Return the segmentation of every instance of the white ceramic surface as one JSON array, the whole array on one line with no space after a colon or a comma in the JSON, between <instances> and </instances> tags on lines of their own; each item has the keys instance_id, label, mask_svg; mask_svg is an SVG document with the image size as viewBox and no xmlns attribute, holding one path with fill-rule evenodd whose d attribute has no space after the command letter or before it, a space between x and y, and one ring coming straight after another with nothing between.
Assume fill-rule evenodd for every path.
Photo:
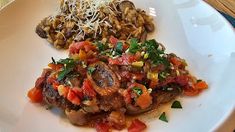
<instances>
[{"instance_id":1,"label":"white ceramic surface","mask_svg":"<svg viewBox=\"0 0 235 132\"><path fill-rule=\"evenodd\" d=\"M169 108L169 104L159 110L151 120L147 120L148 127L147 131L165 131L163 132L173 131L178 132L182 131L199 132L214 131L226 120L235 108L235 83L234 79L235 69L235 34L232 28L227 21L214 10L203 2L198 0L148 0L147 2L142 0L135 0L136 6L143 8L155 18L157 28L157 32L151 36L165 45L168 52L174 52L179 56L186 59L189 65L189 69L194 75L207 81L209 85L209 89L202 93L200 96L191 98L187 97L180 98L183 106L183 110L174 110ZM42 18L52 13L57 9L58 1L54 0L17 0L0 12L0 86L0 132L7 132L12 130L19 132L34 132L55 131L59 132L66 131L94 131L94 129L90 129L72 126L57 110L48 111L44 108L34 104L30 103L26 96L27 91L34 85L34 81L40 74L42 70L50 61L51 55L57 59L66 56L66 52L56 50L50 46L47 42L38 37L34 32L35 27ZM157 117L161 111L166 111L169 118L169 123L159 121Z\"/></svg>"}]
</instances>

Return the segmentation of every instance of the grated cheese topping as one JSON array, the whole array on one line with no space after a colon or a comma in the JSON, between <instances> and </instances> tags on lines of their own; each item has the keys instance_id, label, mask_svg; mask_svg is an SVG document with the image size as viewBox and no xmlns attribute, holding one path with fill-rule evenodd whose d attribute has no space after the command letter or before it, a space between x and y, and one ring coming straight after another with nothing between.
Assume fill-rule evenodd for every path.
<instances>
[{"instance_id":1,"label":"grated cheese topping","mask_svg":"<svg viewBox=\"0 0 235 132\"><path fill-rule=\"evenodd\" d=\"M100 9L103 8L108 9L111 13L115 14L114 11L116 11L115 7L114 5L112 9L110 5L113 5L115 1L116 2L121 2L118 0L61 0L61 3L59 11L53 15L49 16L49 20L54 20L57 15L62 16L65 18L64 22L69 21L75 22L75 24L78 28L71 31L77 33L74 39L75 40L79 40L84 39L85 36L87 32L94 32L94 36L93 37L95 38L97 34L101 34L102 33L102 29L100 25L100 24L104 24L108 26L108 27L112 27L107 20L107 16L103 18L100 17Z\"/></svg>"}]
</instances>

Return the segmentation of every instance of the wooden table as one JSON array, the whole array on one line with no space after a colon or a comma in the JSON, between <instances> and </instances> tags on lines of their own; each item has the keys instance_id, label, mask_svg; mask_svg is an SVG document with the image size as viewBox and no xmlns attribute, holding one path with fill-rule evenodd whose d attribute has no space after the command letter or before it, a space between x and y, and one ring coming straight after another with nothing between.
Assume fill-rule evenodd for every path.
<instances>
[{"instance_id":1,"label":"wooden table","mask_svg":"<svg viewBox=\"0 0 235 132\"><path fill-rule=\"evenodd\" d=\"M227 14L233 17L234 19L235 17L235 0L205 0L206 2L210 4L210 5L218 10Z\"/></svg>"}]
</instances>

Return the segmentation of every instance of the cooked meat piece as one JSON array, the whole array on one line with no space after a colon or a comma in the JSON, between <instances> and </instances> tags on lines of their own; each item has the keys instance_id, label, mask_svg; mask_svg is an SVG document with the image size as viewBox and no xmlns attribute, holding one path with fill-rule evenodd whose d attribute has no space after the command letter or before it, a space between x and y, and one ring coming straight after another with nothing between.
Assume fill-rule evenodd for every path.
<instances>
[{"instance_id":1,"label":"cooked meat piece","mask_svg":"<svg viewBox=\"0 0 235 132\"><path fill-rule=\"evenodd\" d=\"M125 112L129 115L135 115L146 112L152 109L152 105L151 104L148 108L144 109L141 109L140 107L132 105L133 104L127 104L126 107L127 111Z\"/></svg>"},{"instance_id":2,"label":"cooked meat piece","mask_svg":"<svg viewBox=\"0 0 235 132\"><path fill-rule=\"evenodd\" d=\"M124 101L122 96L117 93L114 94L109 96L106 96L98 97L99 105L100 109L105 111L116 110L117 110L124 106Z\"/></svg>"},{"instance_id":3,"label":"cooked meat piece","mask_svg":"<svg viewBox=\"0 0 235 132\"><path fill-rule=\"evenodd\" d=\"M102 96L105 96L110 95L116 92L120 86L120 84L115 74L104 62L99 61L99 62L94 63L88 66L96 69L92 72L92 74L87 73L88 78L91 82L92 85L96 92Z\"/></svg>"},{"instance_id":4,"label":"cooked meat piece","mask_svg":"<svg viewBox=\"0 0 235 132\"><path fill-rule=\"evenodd\" d=\"M161 104L169 102L174 99L181 94L181 90L177 88L173 88L170 90L158 90L154 93L153 94L154 101L154 105L158 105L157 106Z\"/></svg>"},{"instance_id":5,"label":"cooked meat piece","mask_svg":"<svg viewBox=\"0 0 235 132\"><path fill-rule=\"evenodd\" d=\"M43 99L47 104L58 107L62 109L75 110L77 110L81 107L73 104L65 98L59 95L59 94L51 85L47 84L46 84L43 89L42 95L43 93Z\"/></svg>"},{"instance_id":6,"label":"cooked meat piece","mask_svg":"<svg viewBox=\"0 0 235 132\"><path fill-rule=\"evenodd\" d=\"M91 119L90 116L90 114L89 114L82 109L76 111L72 110L65 110L65 113L71 123L75 125L84 125L88 124Z\"/></svg>"},{"instance_id":7,"label":"cooked meat piece","mask_svg":"<svg viewBox=\"0 0 235 132\"><path fill-rule=\"evenodd\" d=\"M43 24L39 24L38 26L37 24L36 31L35 32L42 38L47 38L47 33L43 30L42 25Z\"/></svg>"}]
</instances>

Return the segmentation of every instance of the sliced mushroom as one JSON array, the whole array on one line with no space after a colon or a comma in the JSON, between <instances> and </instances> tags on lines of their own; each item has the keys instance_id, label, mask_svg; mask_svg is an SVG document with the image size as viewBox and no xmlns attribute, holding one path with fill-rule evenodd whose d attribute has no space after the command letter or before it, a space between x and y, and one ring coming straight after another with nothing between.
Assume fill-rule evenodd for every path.
<instances>
[{"instance_id":1,"label":"sliced mushroom","mask_svg":"<svg viewBox=\"0 0 235 132\"><path fill-rule=\"evenodd\" d=\"M155 28L154 24L152 22L148 22L144 24L144 26L147 32L153 32Z\"/></svg>"},{"instance_id":2,"label":"sliced mushroom","mask_svg":"<svg viewBox=\"0 0 235 132\"><path fill-rule=\"evenodd\" d=\"M47 38L47 34L43 29L41 24L39 24L38 26L37 24L36 31L35 32L42 38Z\"/></svg>"},{"instance_id":3,"label":"sliced mushroom","mask_svg":"<svg viewBox=\"0 0 235 132\"><path fill-rule=\"evenodd\" d=\"M119 8L121 12L126 12L124 11L128 8L131 9L135 9L135 5L130 1L125 0L121 2L118 7L119 7Z\"/></svg>"},{"instance_id":4,"label":"sliced mushroom","mask_svg":"<svg viewBox=\"0 0 235 132\"><path fill-rule=\"evenodd\" d=\"M93 87L98 94L102 96L107 96L112 94L118 91L120 84L114 72L103 62L99 61L99 62L94 63L88 66L96 69L91 73L92 74L87 73L87 76L89 80L90 80Z\"/></svg>"}]
</instances>

